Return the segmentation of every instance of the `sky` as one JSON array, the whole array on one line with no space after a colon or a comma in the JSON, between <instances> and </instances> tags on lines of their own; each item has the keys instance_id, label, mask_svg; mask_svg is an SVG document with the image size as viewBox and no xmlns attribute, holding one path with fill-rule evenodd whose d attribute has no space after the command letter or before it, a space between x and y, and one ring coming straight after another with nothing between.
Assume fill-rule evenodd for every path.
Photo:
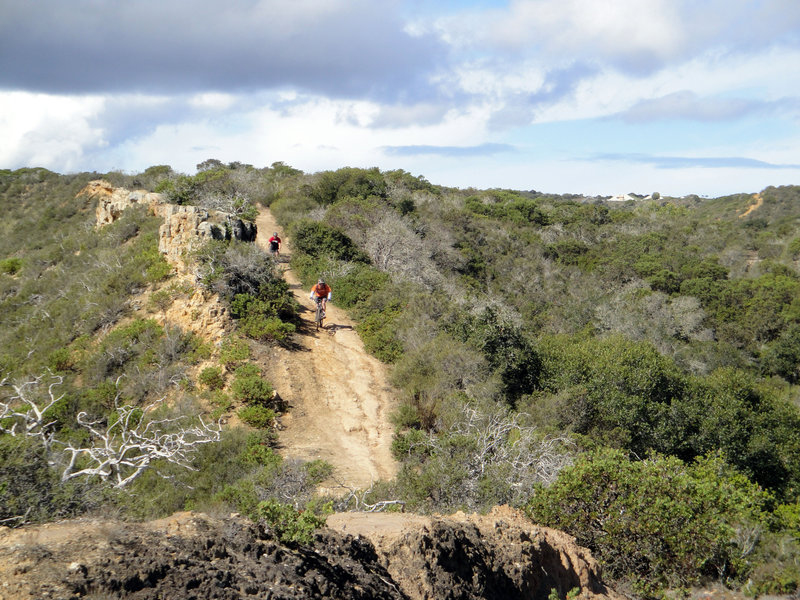
<instances>
[{"instance_id":1,"label":"sky","mask_svg":"<svg viewBox=\"0 0 800 600\"><path fill-rule=\"evenodd\" d=\"M0 0L0 168L43 167L62 173L117 170L133 174L153 165L168 164L181 173L195 174L197 164L209 158L264 167L280 161L309 173L344 167L402 169L438 185L600 195L629 193L715 196L757 192L770 185L800 184L800 0L275 0Z\"/></svg>"}]
</instances>

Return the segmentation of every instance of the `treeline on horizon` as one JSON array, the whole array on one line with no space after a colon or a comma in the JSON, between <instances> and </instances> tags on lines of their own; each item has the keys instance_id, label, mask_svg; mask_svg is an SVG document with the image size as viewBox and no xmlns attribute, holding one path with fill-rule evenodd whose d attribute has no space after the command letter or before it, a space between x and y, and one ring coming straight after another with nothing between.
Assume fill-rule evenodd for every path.
<instances>
[{"instance_id":1,"label":"treeline on horizon","mask_svg":"<svg viewBox=\"0 0 800 600\"><path fill-rule=\"evenodd\" d=\"M161 191L174 202L224 209L250 219L259 205L268 206L292 239L292 267L308 285L322 275L333 288L335 302L352 312L367 350L390 365L399 400L394 451L402 466L396 481L377 483L365 498L372 502L400 499L416 511L485 510L500 502L522 507L537 522L566 530L594 552L617 584L643 597L713 579L735 586L748 582L752 593L790 593L800 584L800 406L800 186L770 187L760 192L760 207L751 193L712 199L662 197L619 203L526 191L445 188L406 172L350 168L307 174L280 162L264 168L209 159L191 176L159 164L139 174L103 173L113 185ZM0 246L0 370L10 377L33 377L47 368L69 379L72 405L63 409L63 429L81 406L110 407L118 393L140 403L177 383L187 398L220 414L240 406L250 411L256 432L235 433L197 458L196 491L153 500L158 478L143 476L135 489L162 512L212 502L230 504L246 514L299 471L305 477L296 494L309 501L314 482L326 476L325 465L285 465L272 451L269 423L280 408L268 404L259 371L231 347L224 357L183 332L169 331L143 319L124 325L130 295L151 288L154 313L190 292L173 288L154 245L156 224L144 214L128 215L106 230L94 233L92 200L74 196L96 173L60 176L42 169L0 171L3 219ZM288 343L298 314L268 258L223 240L195 256L207 288L222 294L246 343ZM231 475L218 490L210 474L224 464ZM192 383L192 363L217 361ZM117 509L148 517L116 499ZM54 483L48 494L65 493Z\"/></svg>"}]
</instances>

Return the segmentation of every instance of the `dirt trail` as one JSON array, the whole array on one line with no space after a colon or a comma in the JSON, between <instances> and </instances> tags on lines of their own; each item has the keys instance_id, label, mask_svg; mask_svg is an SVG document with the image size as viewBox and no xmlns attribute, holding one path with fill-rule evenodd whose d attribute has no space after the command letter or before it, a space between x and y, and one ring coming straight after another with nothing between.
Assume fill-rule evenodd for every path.
<instances>
[{"instance_id":1,"label":"dirt trail","mask_svg":"<svg viewBox=\"0 0 800 600\"><path fill-rule=\"evenodd\" d=\"M313 320L313 304L292 270L286 269L283 275L299 303L303 306L302 323L295 337L296 349L277 348L267 366L267 377L284 400L289 403L290 410L281 420L284 429L278 434L282 455L306 460L323 459L334 465L336 480L347 487L366 488L375 480L393 478L398 468L390 452L393 430L389 417L394 401L386 381L386 368L381 362L367 354L351 322L341 310L329 303L324 331L316 332ZM257 243L266 249L272 231L278 231L283 242L281 256L283 262L290 256L291 245L267 209L263 209L256 222L258 229Z\"/></svg>"},{"instance_id":2,"label":"dirt trail","mask_svg":"<svg viewBox=\"0 0 800 600\"><path fill-rule=\"evenodd\" d=\"M746 211L739 216L739 218L743 218L747 216L762 206L764 201L761 193L757 193L753 197L755 201L755 204L751 205Z\"/></svg>"}]
</instances>

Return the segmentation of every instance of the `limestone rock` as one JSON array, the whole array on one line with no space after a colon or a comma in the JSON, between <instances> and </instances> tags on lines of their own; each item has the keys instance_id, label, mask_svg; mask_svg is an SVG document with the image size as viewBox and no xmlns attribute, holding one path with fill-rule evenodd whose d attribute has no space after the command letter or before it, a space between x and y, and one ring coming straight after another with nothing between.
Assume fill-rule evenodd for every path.
<instances>
[{"instance_id":1,"label":"limestone rock","mask_svg":"<svg viewBox=\"0 0 800 600\"><path fill-rule=\"evenodd\" d=\"M191 288L197 284L188 256L209 239L233 239L251 242L256 240L257 229L254 223L245 222L229 214L190 205L179 205L168 203L161 194L140 190L132 191L122 188L116 188L103 179L89 182L80 194L98 198L96 213L96 227L100 228L119 219L126 209L136 206L146 206L150 213L163 219L163 223L159 229L159 250L173 268L178 282ZM174 303L163 316L164 322L175 323L185 330L191 331L216 344L220 342L229 325L226 308L217 297L197 288L187 302Z\"/></svg>"}]
</instances>

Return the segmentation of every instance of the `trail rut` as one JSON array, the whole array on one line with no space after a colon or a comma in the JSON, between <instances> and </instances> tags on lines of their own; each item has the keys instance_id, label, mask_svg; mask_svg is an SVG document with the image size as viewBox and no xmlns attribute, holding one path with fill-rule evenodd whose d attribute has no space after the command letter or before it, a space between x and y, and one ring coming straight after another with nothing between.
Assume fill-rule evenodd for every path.
<instances>
[{"instance_id":1,"label":"trail rut","mask_svg":"<svg viewBox=\"0 0 800 600\"><path fill-rule=\"evenodd\" d=\"M385 364L367 354L351 320L338 308L329 303L324 330L316 332L313 320L313 304L294 273L282 262L283 274L295 297L303 308L301 325L295 335L296 348L276 348L266 367L268 377L276 390L289 405L289 412L281 418L283 428L279 433L280 452L284 456L306 460L323 459L334 465L336 482L351 488L366 488L374 481L393 478L397 471L397 465L391 455L392 427L389 417L394 401L388 384ZM258 228L257 243L266 249L272 232L279 231L283 242L281 252L283 262L291 255L291 243L279 228L268 209L263 209L256 222Z\"/></svg>"}]
</instances>

